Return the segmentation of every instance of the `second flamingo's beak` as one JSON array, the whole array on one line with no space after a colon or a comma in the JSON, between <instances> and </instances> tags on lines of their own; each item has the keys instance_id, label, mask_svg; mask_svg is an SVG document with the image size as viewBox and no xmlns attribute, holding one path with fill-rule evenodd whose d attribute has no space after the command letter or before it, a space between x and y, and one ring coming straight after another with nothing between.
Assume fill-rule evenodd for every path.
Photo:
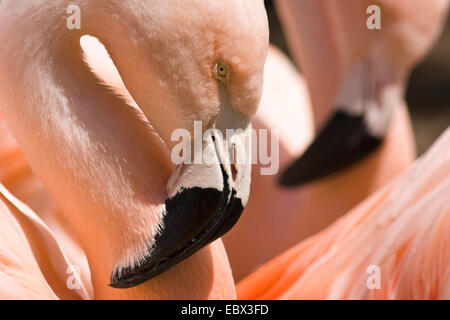
<instances>
[{"instance_id":1,"label":"second flamingo's beak","mask_svg":"<svg viewBox=\"0 0 450 320\"><path fill-rule=\"evenodd\" d=\"M165 203L165 211L163 215L163 220L160 224L160 233L155 236L153 244L139 265L121 270L115 270L111 277L111 286L117 288L129 288L140 284L160 274L193 254L203 247L225 234L237 221L241 214L248 199L250 188L251 158L251 127L250 122L236 115L233 117L218 118L212 130L208 130L203 136L202 163L194 164L180 164L168 182L168 197ZM228 133L228 128L233 128L232 135Z\"/></svg>"},{"instance_id":2,"label":"second flamingo's beak","mask_svg":"<svg viewBox=\"0 0 450 320\"><path fill-rule=\"evenodd\" d=\"M348 167L365 157L375 150L382 143L382 138L370 134L366 127L362 116L353 116L339 110L332 117L326 124L302 156L289 166L283 173L280 180L280 184L284 186L297 186L332 174Z\"/></svg>"},{"instance_id":3,"label":"second flamingo's beak","mask_svg":"<svg viewBox=\"0 0 450 320\"><path fill-rule=\"evenodd\" d=\"M304 184L327 176L349 167L370 154L380 146L386 133L394 107L401 97L401 91L396 85L378 80L382 77L377 74L375 69L370 62L364 61L356 64L346 79L336 102L337 107L334 113L302 156L289 166L283 173L279 181L281 185L289 187Z\"/></svg>"}]
</instances>

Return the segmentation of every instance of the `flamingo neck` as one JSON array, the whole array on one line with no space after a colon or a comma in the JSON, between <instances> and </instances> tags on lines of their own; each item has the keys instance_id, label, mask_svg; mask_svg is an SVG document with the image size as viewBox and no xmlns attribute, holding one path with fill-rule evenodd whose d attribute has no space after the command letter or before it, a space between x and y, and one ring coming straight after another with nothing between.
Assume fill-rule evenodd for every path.
<instances>
[{"instance_id":1,"label":"flamingo neck","mask_svg":"<svg viewBox=\"0 0 450 320\"><path fill-rule=\"evenodd\" d=\"M61 208L65 218L74 228L89 261L95 297L100 299L131 298L147 299L184 298L233 298L235 294L233 282L226 255L220 241L205 248L189 259L160 276L132 289L115 289L108 286L110 273L116 265L135 264L148 248L160 219L165 197L165 184L172 170L167 150L153 130L133 109L106 87L102 86L83 61L79 40L84 33L96 36L104 43L114 58L118 56L118 69L124 68L126 54L119 55L119 49L136 48L117 35L127 34L139 22L119 18L131 19L129 15L112 14L114 1L80 1L82 16L82 30L68 30L65 26L65 12L71 1L60 0L51 4L45 1L26 2L26 5L15 6L13 1L0 3L0 39L3 44L0 50L0 82L7 85L0 93L0 109L34 172L44 183ZM105 10L101 12L101 4L105 5Z\"/></svg>"}]
</instances>

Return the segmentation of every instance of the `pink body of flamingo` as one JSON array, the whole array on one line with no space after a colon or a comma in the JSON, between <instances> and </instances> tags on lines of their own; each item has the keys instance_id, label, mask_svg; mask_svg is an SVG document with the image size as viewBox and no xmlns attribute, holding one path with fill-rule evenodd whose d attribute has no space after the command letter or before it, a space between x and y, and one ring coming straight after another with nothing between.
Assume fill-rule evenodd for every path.
<instances>
[{"instance_id":1,"label":"pink body of flamingo","mask_svg":"<svg viewBox=\"0 0 450 320\"><path fill-rule=\"evenodd\" d=\"M278 10L294 60L300 65L303 78L296 74L293 66L278 54L269 56L266 68L265 83L270 85L264 93L260 108L257 113L255 126L272 129L280 129L280 176L262 176L258 167L252 171L252 191L250 200L239 222L224 238L235 278L239 280L277 255L322 230L407 168L415 158L414 140L406 104L403 95L410 70L429 50L441 31L448 5L448 1L404 1L379 1L382 25L380 30L368 30L366 22L370 15L365 12L371 3L367 1L288 1L280 0L277 4ZM370 121L356 115L352 118L343 114L349 109L357 113L358 107L363 114L371 114L371 109L390 110L386 118L380 117L377 123L386 127L380 146L369 155L359 155L359 161L345 168L297 187L280 187L278 182L286 167L292 164L297 156L303 154L298 167L294 165L287 175L291 177L300 174L299 180L318 168L327 169L343 159L333 156L337 148L344 148L348 140L357 145L359 137L366 136ZM311 119L311 111L319 128L324 126L327 131L326 137L319 131L312 149L307 145L312 139L311 125L307 125L298 116L303 113L303 119ZM356 151L349 148L345 155L352 157ZM339 122L343 118L351 119L349 123ZM300 96L288 94L296 89ZM357 121L356 130L348 130ZM367 84L366 90L362 90L361 84ZM342 103L348 108L341 110ZM247 243L245 250L241 243Z\"/></svg>"}]
</instances>

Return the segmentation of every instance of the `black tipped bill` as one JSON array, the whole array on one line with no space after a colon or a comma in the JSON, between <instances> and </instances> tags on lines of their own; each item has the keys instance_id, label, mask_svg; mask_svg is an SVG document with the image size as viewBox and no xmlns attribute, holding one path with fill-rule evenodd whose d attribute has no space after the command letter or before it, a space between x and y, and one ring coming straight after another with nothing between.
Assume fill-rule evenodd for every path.
<instances>
[{"instance_id":1,"label":"black tipped bill","mask_svg":"<svg viewBox=\"0 0 450 320\"><path fill-rule=\"evenodd\" d=\"M401 101L402 91L389 76L389 69L381 67L378 61L369 57L356 63L349 72L342 84L336 99L336 111L322 129L303 155L282 173L279 182L282 186L298 186L337 172L350 166L361 160L376 150L383 140L387 132L394 108Z\"/></svg>"},{"instance_id":2,"label":"black tipped bill","mask_svg":"<svg viewBox=\"0 0 450 320\"><path fill-rule=\"evenodd\" d=\"M239 218L248 199L251 164L236 164L224 161L228 155L221 136L212 135L205 141L203 154L211 160L217 159L218 163L213 163L180 165L168 183L169 196L165 202L165 211L160 226L161 231L154 239L153 244L139 265L116 270L112 273L110 286L117 288L129 288L140 284L160 274L193 254L203 247L217 239L229 231ZM240 153L248 151L245 143L239 141L251 136L251 126L238 135L238 146L233 144L234 151Z\"/></svg>"},{"instance_id":3,"label":"black tipped bill","mask_svg":"<svg viewBox=\"0 0 450 320\"><path fill-rule=\"evenodd\" d=\"M301 157L287 168L283 173L279 181L282 186L297 186L321 178L339 171L348 167L357 162L371 153L380 145L382 138L371 135L366 125L363 115L359 116L354 116L349 114L344 111L338 110L326 124L312 143Z\"/></svg>"},{"instance_id":4,"label":"black tipped bill","mask_svg":"<svg viewBox=\"0 0 450 320\"><path fill-rule=\"evenodd\" d=\"M142 263L140 267L123 269L121 276L115 274L111 279L111 286L117 288L129 288L140 284L160 274L191 255L206 245L217 239L230 230L240 216L244 208L241 199L235 197L236 191L231 189L226 182L224 190L220 191L214 188L204 188L197 187L184 189L173 197L166 200L166 213L163 219L164 231L156 236L154 244ZM224 170L224 182L228 179Z\"/></svg>"}]
</instances>

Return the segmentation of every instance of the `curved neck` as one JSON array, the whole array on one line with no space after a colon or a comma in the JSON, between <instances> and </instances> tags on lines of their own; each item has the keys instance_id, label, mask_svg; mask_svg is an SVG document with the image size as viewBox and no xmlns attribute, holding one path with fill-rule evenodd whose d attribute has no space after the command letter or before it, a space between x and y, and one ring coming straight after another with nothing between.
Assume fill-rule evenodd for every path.
<instances>
[{"instance_id":1,"label":"curved neck","mask_svg":"<svg viewBox=\"0 0 450 320\"><path fill-rule=\"evenodd\" d=\"M7 85L0 93L0 109L36 175L41 179L62 208L65 217L77 233L89 261L96 298L234 298L234 287L225 252L220 242L209 246L164 274L138 287L125 290L109 288L109 274L117 263L128 264L136 262L150 246L154 231L161 220L160 212L165 199L165 185L171 171L169 155L159 138L134 110L99 82L83 61L79 40L81 35L90 34L99 38L106 46L114 58L120 48L136 56L135 44L124 43L123 36L139 23L115 6L116 1L80 1L82 30L67 30L64 17L70 1L18 1L0 2L0 82ZM125 61L115 61L119 70L124 67Z\"/></svg>"}]
</instances>

